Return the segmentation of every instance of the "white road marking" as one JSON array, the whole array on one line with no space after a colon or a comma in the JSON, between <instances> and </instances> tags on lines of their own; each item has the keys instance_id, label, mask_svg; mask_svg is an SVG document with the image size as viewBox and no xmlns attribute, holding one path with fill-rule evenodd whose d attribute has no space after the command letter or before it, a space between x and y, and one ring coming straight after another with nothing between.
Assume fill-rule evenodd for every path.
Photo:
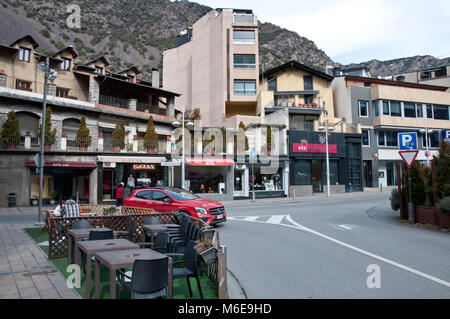
<instances>
[{"instance_id":1,"label":"white road marking","mask_svg":"<svg viewBox=\"0 0 450 319\"><path fill-rule=\"evenodd\" d=\"M438 278L404 265L388 259L369 252L349 244L343 242L318 232L304 226L294 221L290 215L286 215L286 220L293 225L283 224L278 224L278 225L291 228L305 231L318 236L355 251L393 266L412 273L416 275L427 279L450 288L450 282ZM252 222L259 223L263 223L267 224L267 221L258 221L255 219L263 216L251 216L256 217ZM244 219L234 219L239 220L248 221L248 217Z\"/></svg>"},{"instance_id":2,"label":"white road marking","mask_svg":"<svg viewBox=\"0 0 450 319\"><path fill-rule=\"evenodd\" d=\"M255 220L261 216L249 216L251 217L247 217L242 220L249 221L257 221Z\"/></svg>"},{"instance_id":3,"label":"white road marking","mask_svg":"<svg viewBox=\"0 0 450 319\"><path fill-rule=\"evenodd\" d=\"M275 224L280 224L283 219L286 216L284 215L274 215L276 216L271 216L266 222L266 223Z\"/></svg>"},{"instance_id":4,"label":"white road marking","mask_svg":"<svg viewBox=\"0 0 450 319\"><path fill-rule=\"evenodd\" d=\"M359 226L358 225L346 224L341 224L337 225L332 225L335 227L339 229L346 230L353 230L359 228Z\"/></svg>"}]
</instances>

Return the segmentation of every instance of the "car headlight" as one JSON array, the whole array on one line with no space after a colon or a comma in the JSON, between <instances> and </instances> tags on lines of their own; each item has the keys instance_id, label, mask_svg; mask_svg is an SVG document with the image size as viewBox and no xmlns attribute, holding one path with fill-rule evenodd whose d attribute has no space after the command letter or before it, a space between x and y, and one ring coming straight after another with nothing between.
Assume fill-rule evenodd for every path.
<instances>
[{"instance_id":1,"label":"car headlight","mask_svg":"<svg viewBox=\"0 0 450 319\"><path fill-rule=\"evenodd\" d=\"M205 215L209 214L208 213L208 211L206 209L199 207L194 207L194 209L197 213Z\"/></svg>"}]
</instances>

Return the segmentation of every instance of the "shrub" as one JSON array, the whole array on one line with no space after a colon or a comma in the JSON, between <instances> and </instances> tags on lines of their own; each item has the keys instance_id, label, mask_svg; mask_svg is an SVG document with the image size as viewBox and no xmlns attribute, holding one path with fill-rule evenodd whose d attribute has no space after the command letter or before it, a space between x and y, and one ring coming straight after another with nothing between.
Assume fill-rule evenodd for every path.
<instances>
[{"instance_id":1,"label":"shrub","mask_svg":"<svg viewBox=\"0 0 450 319\"><path fill-rule=\"evenodd\" d=\"M400 200L399 196L398 189L393 189L391 193L390 199L391 203L391 208L395 211L399 209L400 207Z\"/></svg>"},{"instance_id":2,"label":"shrub","mask_svg":"<svg viewBox=\"0 0 450 319\"><path fill-rule=\"evenodd\" d=\"M44 134L44 144L47 145L51 145L55 143L56 129L56 128L52 130L51 117L52 111L50 107L47 107L46 112L46 120ZM41 136L42 124L40 124L39 133L39 139Z\"/></svg>"},{"instance_id":3,"label":"shrub","mask_svg":"<svg viewBox=\"0 0 450 319\"><path fill-rule=\"evenodd\" d=\"M439 200L445 197L450 196L450 145L444 142L441 142L438 156L433 156L436 163L436 172L435 181L436 185L435 190L438 201Z\"/></svg>"},{"instance_id":4,"label":"shrub","mask_svg":"<svg viewBox=\"0 0 450 319\"><path fill-rule=\"evenodd\" d=\"M449 196L442 198L438 203L438 208L441 213L450 213L450 196Z\"/></svg>"},{"instance_id":5,"label":"shrub","mask_svg":"<svg viewBox=\"0 0 450 319\"><path fill-rule=\"evenodd\" d=\"M85 147L89 147L91 145L92 141L92 137L90 136L90 132L89 128L87 128L86 124L86 120L85 116L82 116L80 120L79 131L78 129L77 134L75 140L75 145L79 147L81 146Z\"/></svg>"},{"instance_id":6,"label":"shrub","mask_svg":"<svg viewBox=\"0 0 450 319\"><path fill-rule=\"evenodd\" d=\"M19 122L13 109L7 114L7 119L3 124L2 128L1 133L0 145L6 145L11 142L11 138L19 138L20 136Z\"/></svg>"},{"instance_id":7,"label":"shrub","mask_svg":"<svg viewBox=\"0 0 450 319\"><path fill-rule=\"evenodd\" d=\"M152 115L148 118L148 122L146 132L144 136L144 147L147 149L153 149L157 147L158 143L158 136L155 130L154 124Z\"/></svg>"},{"instance_id":8,"label":"shrub","mask_svg":"<svg viewBox=\"0 0 450 319\"><path fill-rule=\"evenodd\" d=\"M116 124L114 131L112 133L111 137L112 141L112 145L115 147L119 147L123 148L125 145L124 138L125 140L125 130L123 122L119 121Z\"/></svg>"}]
</instances>

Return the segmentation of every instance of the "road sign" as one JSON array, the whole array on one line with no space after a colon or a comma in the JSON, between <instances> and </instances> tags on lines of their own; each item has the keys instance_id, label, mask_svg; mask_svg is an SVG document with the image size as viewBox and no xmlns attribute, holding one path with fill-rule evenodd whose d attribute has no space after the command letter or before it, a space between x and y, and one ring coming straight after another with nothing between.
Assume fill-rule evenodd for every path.
<instances>
[{"instance_id":1,"label":"road sign","mask_svg":"<svg viewBox=\"0 0 450 319\"><path fill-rule=\"evenodd\" d=\"M399 151L399 153L401 157L409 169L410 168L411 168L417 156L419 151L418 150L415 150L411 151Z\"/></svg>"},{"instance_id":2,"label":"road sign","mask_svg":"<svg viewBox=\"0 0 450 319\"><path fill-rule=\"evenodd\" d=\"M442 130L441 133L441 140L447 143L450 143L450 130Z\"/></svg>"},{"instance_id":3,"label":"road sign","mask_svg":"<svg viewBox=\"0 0 450 319\"><path fill-rule=\"evenodd\" d=\"M37 153L34 158L34 161L37 168L40 168L40 153ZM45 166L45 157L42 162L43 162L42 165L43 166Z\"/></svg>"},{"instance_id":4,"label":"road sign","mask_svg":"<svg viewBox=\"0 0 450 319\"><path fill-rule=\"evenodd\" d=\"M398 146L400 151L417 150L418 148L417 137L417 133L415 132L411 132L413 133L399 133L398 136Z\"/></svg>"},{"instance_id":5,"label":"road sign","mask_svg":"<svg viewBox=\"0 0 450 319\"><path fill-rule=\"evenodd\" d=\"M171 167L180 166L181 164L182 163L177 161L174 161L170 162L163 162L162 161L161 166L166 167Z\"/></svg>"},{"instance_id":6,"label":"road sign","mask_svg":"<svg viewBox=\"0 0 450 319\"><path fill-rule=\"evenodd\" d=\"M251 158L255 158L256 156L256 152L253 150L252 149L249 153L249 157Z\"/></svg>"}]
</instances>

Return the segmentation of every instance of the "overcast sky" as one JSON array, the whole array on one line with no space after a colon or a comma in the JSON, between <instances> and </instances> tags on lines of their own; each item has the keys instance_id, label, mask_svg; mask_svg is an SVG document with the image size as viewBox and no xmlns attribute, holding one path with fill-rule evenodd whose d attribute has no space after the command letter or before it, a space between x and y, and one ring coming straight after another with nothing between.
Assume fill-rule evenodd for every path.
<instances>
[{"instance_id":1,"label":"overcast sky","mask_svg":"<svg viewBox=\"0 0 450 319\"><path fill-rule=\"evenodd\" d=\"M233 8L252 9L260 21L273 23L282 27L296 32L300 35L310 39L334 61L345 64L363 62L374 59L387 60L418 55L430 55L441 58L450 56L450 0L295 0L197 0L196 2L215 8Z\"/></svg>"}]
</instances>

